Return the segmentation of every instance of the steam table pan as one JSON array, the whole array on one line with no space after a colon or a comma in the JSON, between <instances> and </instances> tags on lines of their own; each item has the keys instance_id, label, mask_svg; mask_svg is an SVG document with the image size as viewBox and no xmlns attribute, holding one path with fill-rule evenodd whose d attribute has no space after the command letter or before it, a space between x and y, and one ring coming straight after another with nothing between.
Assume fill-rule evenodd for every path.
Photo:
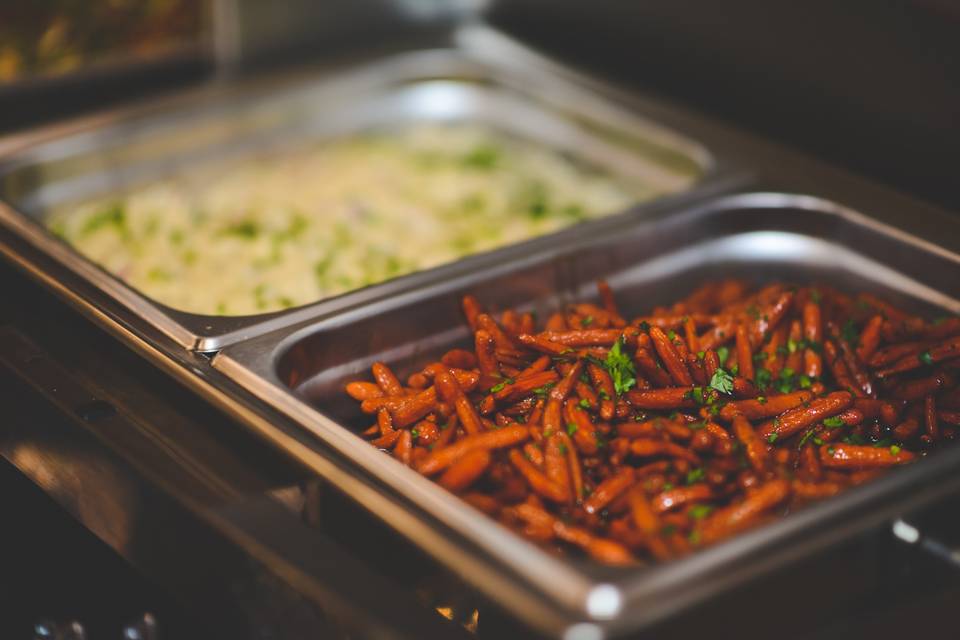
<instances>
[{"instance_id":1,"label":"steam table pan","mask_svg":"<svg viewBox=\"0 0 960 640\"><path fill-rule=\"evenodd\" d=\"M919 313L960 313L960 257L836 203L815 197L760 191L726 196L595 232L568 247L515 255L507 262L437 282L318 321L285 328L225 348L215 358L212 366L343 456L383 486L396 508L378 515L498 603L540 630L586 638L641 628L856 531L877 524L903 508L921 505L960 485L960 477L951 471L960 461L960 449L951 448L826 501L809 506L781 520L669 563L639 568L610 568L584 560L554 558L355 435L371 423L343 391L346 382L367 378L370 364L382 359L404 377L449 348L469 346L469 334L460 309L460 296L471 293L490 309L531 308L544 317L566 301L595 297L595 280L606 278L628 317L676 300L703 282L734 276L754 281L828 282L839 289L873 292ZM817 598L829 599L830 584Z\"/></svg>"},{"instance_id":2,"label":"steam table pan","mask_svg":"<svg viewBox=\"0 0 960 640\"><path fill-rule=\"evenodd\" d=\"M46 230L41 220L53 208L117 194L191 168L213 166L339 137L406 124L460 122L481 124L570 153L620 178L653 177L667 192L689 197L723 173L703 146L637 113L620 108L529 58L513 53L499 63L453 48L404 53L329 73L202 90L151 108L133 108L0 141L0 226L52 259L57 267L81 278L97 292L88 304L116 303L184 348L208 352L233 342L311 317L320 317L427 284L444 270L442 266L293 309L251 316L205 316L183 312L156 302L89 261ZM498 250L449 265L454 270L492 264L502 259ZM569 228L549 237L576 237L580 228ZM543 237L529 241L534 246L551 241Z\"/></svg>"}]
</instances>

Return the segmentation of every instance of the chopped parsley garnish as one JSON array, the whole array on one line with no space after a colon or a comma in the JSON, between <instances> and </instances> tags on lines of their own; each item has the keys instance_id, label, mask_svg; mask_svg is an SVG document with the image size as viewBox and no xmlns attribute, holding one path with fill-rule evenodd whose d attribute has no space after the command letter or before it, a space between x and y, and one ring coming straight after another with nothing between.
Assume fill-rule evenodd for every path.
<instances>
[{"instance_id":1,"label":"chopped parsley garnish","mask_svg":"<svg viewBox=\"0 0 960 640\"><path fill-rule=\"evenodd\" d=\"M572 436L577 432L578 428L577 424L573 422L569 422L568 424L567 422L567 431L568 435Z\"/></svg>"},{"instance_id":2,"label":"chopped parsley garnish","mask_svg":"<svg viewBox=\"0 0 960 640\"><path fill-rule=\"evenodd\" d=\"M918 357L921 363L928 365L932 365L934 362L931 355L929 351L925 351L920 353Z\"/></svg>"},{"instance_id":3,"label":"chopped parsley garnish","mask_svg":"<svg viewBox=\"0 0 960 640\"><path fill-rule=\"evenodd\" d=\"M767 400L768 399L764 396L758 396L756 399L758 403L762 405L766 404Z\"/></svg>"},{"instance_id":4,"label":"chopped parsley garnish","mask_svg":"<svg viewBox=\"0 0 960 640\"><path fill-rule=\"evenodd\" d=\"M899 454L900 453L902 449L900 446L896 445L891 445L889 449L891 455L895 456Z\"/></svg>"},{"instance_id":5,"label":"chopped parsley garnish","mask_svg":"<svg viewBox=\"0 0 960 640\"><path fill-rule=\"evenodd\" d=\"M788 367L783 369L782 369L778 377L777 388L781 393L791 393L796 387L796 375L793 369Z\"/></svg>"},{"instance_id":6,"label":"chopped parsley garnish","mask_svg":"<svg viewBox=\"0 0 960 640\"><path fill-rule=\"evenodd\" d=\"M673 484L668 482L663 485L663 489L664 491L668 491L674 489L674 485Z\"/></svg>"},{"instance_id":7,"label":"chopped parsley garnish","mask_svg":"<svg viewBox=\"0 0 960 640\"><path fill-rule=\"evenodd\" d=\"M667 334L668 338L671 342L675 341L677 339L677 335L675 331L673 330L668 330Z\"/></svg>"},{"instance_id":8,"label":"chopped parsley garnish","mask_svg":"<svg viewBox=\"0 0 960 640\"><path fill-rule=\"evenodd\" d=\"M835 452L835 448L833 447L828 447L827 452L829 455L834 456Z\"/></svg>"},{"instance_id":9,"label":"chopped parsley garnish","mask_svg":"<svg viewBox=\"0 0 960 640\"><path fill-rule=\"evenodd\" d=\"M705 470L702 468L693 469L686 474L686 484L691 485L695 483L704 479L705 474Z\"/></svg>"},{"instance_id":10,"label":"chopped parsley garnish","mask_svg":"<svg viewBox=\"0 0 960 640\"><path fill-rule=\"evenodd\" d=\"M844 421L839 416L836 416L825 419L823 422L824 426L831 428L837 428L845 425Z\"/></svg>"},{"instance_id":11,"label":"chopped parsley garnish","mask_svg":"<svg viewBox=\"0 0 960 640\"><path fill-rule=\"evenodd\" d=\"M686 426L694 431L699 430L705 428L705 421L699 421L697 422L690 423Z\"/></svg>"},{"instance_id":12,"label":"chopped parsley garnish","mask_svg":"<svg viewBox=\"0 0 960 640\"><path fill-rule=\"evenodd\" d=\"M591 325L594 321L594 317L592 315L588 315L581 320L581 324L583 327L587 327Z\"/></svg>"},{"instance_id":13,"label":"chopped parsley garnish","mask_svg":"<svg viewBox=\"0 0 960 640\"><path fill-rule=\"evenodd\" d=\"M537 388L532 391L538 396L543 397L547 395L553 387L554 385L550 383Z\"/></svg>"},{"instance_id":14,"label":"chopped parsley garnish","mask_svg":"<svg viewBox=\"0 0 960 640\"><path fill-rule=\"evenodd\" d=\"M812 385L812 381L810 377L806 375L801 375L799 378L799 385L801 389L809 389Z\"/></svg>"},{"instance_id":15,"label":"chopped parsley garnish","mask_svg":"<svg viewBox=\"0 0 960 640\"><path fill-rule=\"evenodd\" d=\"M697 520L703 519L713 511L713 507L708 505L695 505L691 507L688 513L691 518Z\"/></svg>"},{"instance_id":16,"label":"chopped parsley garnish","mask_svg":"<svg viewBox=\"0 0 960 640\"><path fill-rule=\"evenodd\" d=\"M729 356L729 348L725 346L722 346L717 349L716 353L722 366L726 362Z\"/></svg>"},{"instance_id":17,"label":"chopped parsley garnish","mask_svg":"<svg viewBox=\"0 0 960 640\"><path fill-rule=\"evenodd\" d=\"M755 374L755 379L754 381L760 390L764 390L770 387L773 377L771 372L767 369L762 367L756 369Z\"/></svg>"},{"instance_id":18,"label":"chopped parsley garnish","mask_svg":"<svg viewBox=\"0 0 960 640\"><path fill-rule=\"evenodd\" d=\"M753 319L758 320L762 317L761 316L759 309L756 305L751 304L751 305L747 307L746 311Z\"/></svg>"},{"instance_id":19,"label":"chopped parsley garnish","mask_svg":"<svg viewBox=\"0 0 960 640\"><path fill-rule=\"evenodd\" d=\"M802 448L806 443L809 440L814 437L815 431L811 429L804 434L798 444L798 448Z\"/></svg>"},{"instance_id":20,"label":"chopped parsley garnish","mask_svg":"<svg viewBox=\"0 0 960 640\"><path fill-rule=\"evenodd\" d=\"M717 369L711 378L709 384L710 388L714 389L720 393L727 394L731 394L733 391L733 377L721 367Z\"/></svg>"},{"instance_id":21,"label":"chopped parsley garnish","mask_svg":"<svg viewBox=\"0 0 960 640\"><path fill-rule=\"evenodd\" d=\"M507 385L511 385L515 383L515 380L512 378L506 378L506 379L497 384L490 388L490 393L496 393L504 389Z\"/></svg>"},{"instance_id":22,"label":"chopped parsley garnish","mask_svg":"<svg viewBox=\"0 0 960 640\"><path fill-rule=\"evenodd\" d=\"M418 430L419 429L413 428L410 432L412 437L414 438L418 438L420 434Z\"/></svg>"},{"instance_id":23,"label":"chopped parsley garnish","mask_svg":"<svg viewBox=\"0 0 960 640\"><path fill-rule=\"evenodd\" d=\"M855 324L852 319L848 319L844 324L841 330L841 338L849 344L854 345L859 341L859 332L857 329Z\"/></svg>"},{"instance_id":24,"label":"chopped parsley garnish","mask_svg":"<svg viewBox=\"0 0 960 640\"><path fill-rule=\"evenodd\" d=\"M581 398L578 404L580 408L586 409L590 409L591 406L589 401L585 398Z\"/></svg>"},{"instance_id":25,"label":"chopped parsley garnish","mask_svg":"<svg viewBox=\"0 0 960 640\"><path fill-rule=\"evenodd\" d=\"M774 444L777 440L779 436L776 432L770 434L767 438L767 442L771 444Z\"/></svg>"},{"instance_id":26,"label":"chopped parsley garnish","mask_svg":"<svg viewBox=\"0 0 960 640\"><path fill-rule=\"evenodd\" d=\"M701 351L703 350L697 352L697 359L702 361L704 359L705 355L705 351Z\"/></svg>"},{"instance_id":27,"label":"chopped parsley garnish","mask_svg":"<svg viewBox=\"0 0 960 640\"><path fill-rule=\"evenodd\" d=\"M604 366L611 376L613 380L616 393L620 395L626 392L636 384L636 371L632 360L625 350L624 338L622 336L614 344L608 353L604 363Z\"/></svg>"}]
</instances>

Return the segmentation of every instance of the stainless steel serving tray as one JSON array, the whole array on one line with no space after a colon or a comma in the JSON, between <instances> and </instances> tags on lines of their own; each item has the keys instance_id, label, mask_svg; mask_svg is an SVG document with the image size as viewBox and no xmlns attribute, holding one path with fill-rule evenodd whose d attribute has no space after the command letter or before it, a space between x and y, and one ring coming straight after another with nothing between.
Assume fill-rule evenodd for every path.
<instances>
[{"instance_id":1,"label":"stainless steel serving tray","mask_svg":"<svg viewBox=\"0 0 960 640\"><path fill-rule=\"evenodd\" d=\"M704 281L737 276L757 281L827 282L842 289L875 292L919 313L960 313L960 256L822 198L776 193L749 193L729 196L597 231L573 246L550 248L535 254L514 253L511 261L433 284L319 321L288 327L224 349L213 360L214 367L382 483L398 509L381 517L495 600L535 626L571 637L597 637L604 632L635 630L844 535L867 522L876 522L909 503L912 507L960 484L960 478L946 473L960 461L960 449L953 448L873 482L678 561L650 567L618 569L548 555L354 434L371 422L342 391L345 381L367 378L372 361L385 360L404 376L452 346L463 346L469 339L458 301L469 292L494 309L525 307L546 313L568 299L593 297L596 278L607 278L628 316L677 299Z\"/></svg>"},{"instance_id":2,"label":"stainless steel serving tray","mask_svg":"<svg viewBox=\"0 0 960 640\"><path fill-rule=\"evenodd\" d=\"M185 313L153 301L77 253L38 223L49 208L106 194L115 194L199 164L226 161L373 128L415 122L473 121L564 149L625 177L659 171L664 181L697 174L701 178L692 189L682 188L678 197L694 197L722 181L726 171L704 147L637 113L605 101L595 86L588 91L534 56L525 56L513 49L498 58L495 45L483 47L483 57L459 47L404 54L318 78L309 76L235 88L214 89L173 99L163 106L106 114L83 121L0 141L0 224L187 349L207 351L309 318L324 317L383 297L413 290L460 270L480 269L503 260L502 249L287 311L250 316L219 317ZM580 226L528 242L531 252L548 243L572 239L584 231Z\"/></svg>"}]
</instances>

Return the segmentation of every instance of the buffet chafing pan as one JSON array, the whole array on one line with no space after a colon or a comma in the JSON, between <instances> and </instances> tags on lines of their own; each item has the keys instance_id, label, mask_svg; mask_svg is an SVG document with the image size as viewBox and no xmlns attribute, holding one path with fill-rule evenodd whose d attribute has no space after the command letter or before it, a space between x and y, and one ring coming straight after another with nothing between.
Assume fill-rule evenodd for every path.
<instances>
[{"instance_id":1,"label":"buffet chafing pan","mask_svg":"<svg viewBox=\"0 0 960 640\"><path fill-rule=\"evenodd\" d=\"M132 186L152 182L191 166L235 160L249 155L378 128L421 122L476 122L571 152L622 177L650 176L688 197L716 182L724 173L701 145L637 114L618 107L536 61L513 50L499 63L452 48L402 54L338 73L228 89L217 89L176 99L162 109L135 109L0 141L0 223L186 348L210 352L230 343L308 318L322 317L389 295L422 287L444 271L481 268L503 259L498 251L356 291L291 310L251 316L221 317L186 313L158 304L98 267L47 232L39 222L49 208L101 195L121 193ZM531 248L580 234L576 228L530 242Z\"/></svg>"},{"instance_id":2,"label":"buffet chafing pan","mask_svg":"<svg viewBox=\"0 0 960 640\"><path fill-rule=\"evenodd\" d=\"M531 254L515 251L506 263L449 279L325 319L279 330L222 350L212 365L327 444L382 483L401 509L380 516L505 607L535 626L576 637L598 637L601 632L640 628L740 582L883 519L908 504L914 507L960 485L960 478L947 472L960 461L960 449L954 448L783 519L677 561L652 567L619 569L550 556L356 436L370 421L343 392L344 382L365 377L372 361L384 360L404 375L448 348L464 345L469 335L458 304L463 293L475 294L485 306L502 309L520 306L546 313L568 299L594 296L594 280L606 277L629 315L678 298L705 280L729 277L828 283L842 289L875 292L915 311L960 313L960 257L838 204L820 198L776 193L748 193L728 196L595 232L574 245ZM830 584L817 597L829 599Z\"/></svg>"}]
</instances>

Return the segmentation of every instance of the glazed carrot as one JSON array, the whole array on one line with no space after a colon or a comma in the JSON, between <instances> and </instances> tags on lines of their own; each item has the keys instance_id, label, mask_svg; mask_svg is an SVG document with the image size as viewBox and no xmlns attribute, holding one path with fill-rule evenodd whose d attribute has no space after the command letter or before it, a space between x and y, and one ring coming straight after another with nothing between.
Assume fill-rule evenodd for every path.
<instances>
[{"instance_id":1,"label":"glazed carrot","mask_svg":"<svg viewBox=\"0 0 960 640\"><path fill-rule=\"evenodd\" d=\"M478 449L468 453L446 470L438 479L438 483L450 491L455 492L463 491L476 481L489 467L491 460L490 450Z\"/></svg>"},{"instance_id":2,"label":"glazed carrot","mask_svg":"<svg viewBox=\"0 0 960 640\"><path fill-rule=\"evenodd\" d=\"M462 349L453 349L445 353L441 358L441 363L452 369L472 369L477 367L477 359L473 352Z\"/></svg>"},{"instance_id":3,"label":"glazed carrot","mask_svg":"<svg viewBox=\"0 0 960 640\"><path fill-rule=\"evenodd\" d=\"M754 428L744 416L740 415L735 415L732 421L732 425L734 433L737 438L744 446L749 463L758 472L762 472L766 470L768 462L768 457L766 443L757 433Z\"/></svg>"},{"instance_id":4,"label":"glazed carrot","mask_svg":"<svg viewBox=\"0 0 960 640\"><path fill-rule=\"evenodd\" d=\"M599 512L611 502L629 489L635 481L635 473L632 467L624 467L615 474L609 477L597 486L588 498L584 501L583 508L587 513L592 514Z\"/></svg>"},{"instance_id":5,"label":"glazed carrot","mask_svg":"<svg viewBox=\"0 0 960 640\"><path fill-rule=\"evenodd\" d=\"M740 375L749 380L755 379L754 371L752 350L747 329L745 325L741 325L737 327L736 336L736 349L738 366Z\"/></svg>"},{"instance_id":6,"label":"glazed carrot","mask_svg":"<svg viewBox=\"0 0 960 640\"><path fill-rule=\"evenodd\" d=\"M809 477L814 480L819 480L823 473L814 443L808 442L803 447L801 451L801 459L804 469Z\"/></svg>"},{"instance_id":7,"label":"glazed carrot","mask_svg":"<svg viewBox=\"0 0 960 640\"><path fill-rule=\"evenodd\" d=\"M814 302L807 302L803 308L803 325L804 337L808 345L804 351L804 366L806 374L812 378L822 376L822 366L820 356L816 351L815 345L823 343L823 332L820 305Z\"/></svg>"},{"instance_id":8,"label":"glazed carrot","mask_svg":"<svg viewBox=\"0 0 960 640\"><path fill-rule=\"evenodd\" d=\"M522 373L515 379L507 379L500 384L494 386L492 396L498 403L514 402L522 398L532 395L539 389L555 383L559 380L559 376L556 372L552 371L543 371L527 374Z\"/></svg>"},{"instance_id":9,"label":"glazed carrot","mask_svg":"<svg viewBox=\"0 0 960 640\"><path fill-rule=\"evenodd\" d=\"M559 332L545 332L538 334L537 338L571 347L594 346L611 346L623 337L627 344L635 342L636 328L614 329L589 329Z\"/></svg>"},{"instance_id":10,"label":"glazed carrot","mask_svg":"<svg viewBox=\"0 0 960 640\"><path fill-rule=\"evenodd\" d=\"M565 433L557 432L545 438L544 449L544 473L551 482L563 490L566 501L573 501L574 497L567 458L567 447L563 437Z\"/></svg>"},{"instance_id":11,"label":"glazed carrot","mask_svg":"<svg viewBox=\"0 0 960 640\"><path fill-rule=\"evenodd\" d=\"M412 444L413 438L410 431L404 429L398 438L393 451L395 458L409 466L411 461L412 449Z\"/></svg>"},{"instance_id":12,"label":"glazed carrot","mask_svg":"<svg viewBox=\"0 0 960 640\"><path fill-rule=\"evenodd\" d=\"M764 397L763 400L753 399L734 401L727 403L720 411L720 417L729 422L738 414L749 420L755 420L772 417L799 406L813 399L813 393L809 391L799 391L791 393L775 396Z\"/></svg>"},{"instance_id":13,"label":"glazed carrot","mask_svg":"<svg viewBox=\"0 0 960 640\"><path fill-rule=\"evenodd\" d=\"M824 499L835 495L839 493L843 490L843 486L834 482L807 482L798 480L794 480L791 484L792 492L796 497L804 499Z\"/></svg>"},{"instance_id":14,"label":"glazed carrot","mask_svg":"<svg viewBox=\"0 0 960 640\"><path fill-rule=\"evenodd\" d=\"M916 457L913 453L896 446L886 447L865 446L838 443L820 446L819 455L823 466L832 469L867 469L891 466L911 461Z\"/></svg>"},{"instance_id":15,"label":"glazed carrot","mask_svg":"<svg viewBox=\"0 0 960 640\"><path fill-rule=\"evenodd\" d=\"M841 391L832 393L825 397L813 399L806 407L802 406L788 411L775 420L763 424L758 430L760 436L770 442L774 442L779 438L788 437L818 422L836 415L848 408L853 403L853 397L849 392Z\"/></svg>"},{"instance_id":16,"label":"glazed carrot","mask_svg":"<svg viewBox=\"0 0 960 640\"><path fill-rule=\"evenodd\" d=\"M481 312L481 307L477 299L471 295L465 295L461 301L463 312L472 331L476 332L478 327L477 322L477 318Z\"/></svg>"},{"instance_id":17,"label":"glazed carrot","mask_svg":"<svg viewBox=\"0 0 960 640\"><path fill-rule=\"evenodd\" d=\"M672 379L669 373L664 369L660 367L648 349L641 347L636 350L635 359L638 368L645 378L649 379L654 385L660 387L672 385Z\"/></svg>"},{"instance_id":18,"label":"glazed carrot","mask_svg":"<svg viewBox=\"0 0 960 640\"><path fill-rule=\"evenodd\" d=\"M692 318L688 316L684 323L684 330L688 348L691 353L696 353L700 351L699 341L699 337L697 333L696 324Z\"/></svg>"},{"instance_id":19,"label":"glazed carrot","mask_svg":"<svg viewBox=\"0 0 960 640\"><path fill-rule=\"evenodd\" d=\"M898 441L905 441L909 440L917 434L920 429L920 422L914 418L907 418L907 419L895 427L891 432Z\"/></svg>"},{"instance_id":20,"label":"glazed carrot","mask_svg":"<svg viewBox=\"0 0 960 640\"><path fill-rule=\"evenodd\" d=\"M609 565L624 565L633 563L635 559L626 548L615 541L590 535L586 530L569 526L559 521L555 521L554 530L558 538L582 547L591 557Z\"/></svg>"},{"instance_id":21,"label":"glazed carrot","mask_svg":"<svg viewBox=\"0 0 960 640\"><path fill-rule=\"evenodd\" d=\"M777 479L764 484L758 488L739 503L716 511L706 519L703 525L701 537L704 542L713 542L738 531L753 518L773 508L785 500L790 491L790 486L785 480Z\"/></svg>"},{"instance_id":22,"label":"glazed carrot","mask_svg":"<svg viewBox=\"0 0 960 640\"><path fill-rule=\"evenodd\" d=\"M659 560L667 560L672 554L660 536L661 525L658 517L647 501L641 490L635 488L629 492L628 497L633 522L636 527L645 537L645 542L651 553Z\"/></svg>"},{"instance_id":23,"label":"glazed carrot","mask_svg":"<svg viewBox=\"0 0 960 640\"><path fill-rule=\"evenodd\" d=\"M479 384L482 389L487 389L497 383L500 376L500 372L496 362L495 349L495 345L489 333L480 329L475 334L475 347L476 357L481 375L481 379Z\"/></svg>"},{"instance_id":24,"label":"glazed carrot","mask_svg":"<svg viewBox=\"0 0 960 640\"><path fill-rule=\"evenodd\" d=\"M497 430L488 431L472 436L467 436L442 449L435 449L422 463L417 466L417 470L424 475L432 475L446 468L455 462L468 452L478 449L493 449L509 447L526 441L530 436L530 431L527 426L519 424Z\"/></svg>"},{"instance_id":25,"label":"glazed carrot","mask_svg":"<svg viewBox=\"0 0 960 640\"><path fill-rule=\"evenodd\" d=\"M785 317L789 310L794 297L794 292L787 291L783 293L761 313L759 318L755 320L751 337L752 344L761 344L778 325L781 320Z\"/></svg>"},{"instance_id":26,"label":"glazed carrot","mask_svg":"<svg viewBox=\"0 0 960 640\"><path fill-rule=\"evenodd\" d=\"M611 419L614 414L614 400L616 396L613 380L607 370L595 364L591 363L586 367L593 385L597 390L601 399L600 404L600 415L602 419L607 420Z\"/></svg>"},{"instance_id":27,"label":"glazed carrot","mask_svg":"<svg viewBox=\"0 0 960 640\"><path fill-rule=\"evenodd\" d=\"M696 408L696 402L692 395L693 387L676 387L647 390L634 390L627 392L626 396L629 402L634 406L641 409L651 409L670 410L684 408Z\"/></svg>"},{"instance_id":28,"label":"glazed carrot","mask_svg":"<svg viewBox=\"0 0 960 640\"><path fill-rule=\"evenodd\" d=\"M878 349L869 360L868 364L875 368L880 368L889 365L902 359L908 356L916 356L931 345L925 342L908 342L902 343L894 344Z\"/></svg>"},{"instance_id":29,"label":"glazed carrot","mask_svg":"<svg viewBox=\"0 0 960 640\"><path fill-rule=\"evenodd\" d=\"M568 490L556 484L523 457L519 451L512 449L509 454L510 461L526 480L532 490L542 497L553 502L560 503L568 502Z\"/></svg>"},{"instance_id":30,"label":"glazed carrot","mask_svg":"<svg viewBox=\"0 0 960 640\"><path fill-rule=\"evenodd\" d=\"M564 414L567 421L567 429L568 433L572 430L572 439L578 449L586 455L592 455L596 453L598 440L596 427L592 422L588 413L582 409L577 401L571 398L566 401L564 407Z\"/></svg>"},{"instance_id":31,"label":"glazed carrot","mask_svg":"<svg viewBox=\"0 0 960 640\"><path fill-rule=\"evenodd\" d=\"M622 318L619 312L617 304L612 290L608 283L604 280L599 280L597 283L597 287L604 309L614 318L618 318L622 323Z\"/></svg>"},{"instance_id":32,"label":"glazed carrot","mask_svg":"<svg viewBox=\"0 0 960 640\"><path fill-rule=\"evenodd\" d=\"M479 415L457 382L455 376L443 365L438 363L428 368L434 373L434 380L441 398L446 402L454 406L461 425L468 434L477 434L484 430Z\"/></svg>"},{"instance_id":33,"label":"glazed carrot","mask_svg":"<svg viewBox=\"0 0 960 640\"><path fill-rule=\"evenodd\" d=\"M518 341L528 348L534 350L554 356L566 356L574 353L574 349L560 343L551 341L539 335L522 334L517 337Z\"/></svg>"},{"instance_id":34,"label":"glazed carrot","mask_svg":"<svg viewBox=\"0 0 960 640\"><path fill-rule=\"evenodd\" d=\"M932 376L908 381L894 388L892 395L899 400L909 401L918 400L937 392L943 388L952 386L955 383L952 377L943 372L938 372Z\"/></svg>"},{"instance_id":35,"label":"glazed carrot","mask_svg":"<svg viewBox=\"0 0 960 640\"><path fill-rule=\"evenodd\" d=\"M375 362L372 366L372 372L377 384L386 396L395 396L403 394L402 386L399 380L388 366L381 362Z\"/></svg>"},{"instance_id":36,"label":"glazed carrot","mask_svg":"<svg viewBox=\"0 0 960 640\"><path fill-rule=\"evenodd\" d=\"M953 337L915 356L906 356L887 367L876 371L877 376L883 378L915 369L920 367L937 363L947 360L960 357L960 337Z\"/></svg>"},{"instance_id":37,"label":"glazed carrot","mask_svg":"<svg viewBox=\"0 0 960 640\"><path fill-rule=\"evenodd\" d=\"M960 412L954 411L939 411L938 414L939 420L947 424L954 426L960 426Z\"/></svg>"},{"instance_id":38,"label":"glazed carrot","mask_svg":"<svg viewBox=\"0 0 960 640\"><path fill-rule=\"evenodd\" d=\"M856 352L859 359L863 362L868 362L878 347L880 342L880 330L883 323L883 315L875 315L869 320L860 334L859 343Z\"/></svg>"},{"instance_id":39,"label":"glazed carrot","mask_svg":"<svg viewBox=\"0 0 960 640\"><path fill-rule=\"evenodd\" d=\"M654 347L664 366L670 375L677 384L683 386L693 386L693 380L685 364L680 357L675 346L665 332L658 327L651 327L649 334Z\"/></svg>"},{"instance_id":40,"label":"glazed carrot","mask_svg":"<svg viewBox=\"0 0 960 640\"><path fill-rule=\"evenodd\" d=\"M652 498L652 507L656 512L661 513L687 504L706 501L713 497L713 491L709 485L702 483L698 483L689 486L673 488L662 492Z\"/></svg>"},{"instance_id":41,"label":"glazed carrot","mask_svg":"<svg viewBox=\"0 0 960 640\"><path fill-rule=\"evenodd\" d=\"M360 381L355 381L347 384L345 388L346 392L353 398L358 401L383 397L383 392L379 386L373 383Z\"/></svg>"},{"instance_id":42,"label":"glazed carrot","mask_svg":"<svg viewBox=\"0 0 960 640\"><path fill-rule=\"evenodd\" d=\"M679 458L688 461L695 465L700 465L700 458L686 448L667 441L647 439L635 439L630 446L630 450L635 456L642 457L650 457L664 455Z\"/></svg>"},{"instance_id":43,"label":"glazed carrot","mask_svg":"<svg viewBox=\"0 0 960 640\"><path fill-rule=\"evenodd\" d=\"M804 359L807 349L800 346L803 340L802 326L800 320L795 320L790 323L788 338L788 352L784 366L794 371L804 371L805 375L811 378L817 378L822 372L822 367L817 367L815 372L812 376L810 371L807 367Z\"/></svg>"},{"instance_id":44,"label":"glazed carrot","mask_svg":"<svg viewBox=\"0 0 960 640\"><path fill-rule=\"evenodd\" d=\"M931 394L924 399L924 412L926 431L928 436L934 441L940 438L939 418L937 413L935 396Z\"/></svg>"}]
</instances>

